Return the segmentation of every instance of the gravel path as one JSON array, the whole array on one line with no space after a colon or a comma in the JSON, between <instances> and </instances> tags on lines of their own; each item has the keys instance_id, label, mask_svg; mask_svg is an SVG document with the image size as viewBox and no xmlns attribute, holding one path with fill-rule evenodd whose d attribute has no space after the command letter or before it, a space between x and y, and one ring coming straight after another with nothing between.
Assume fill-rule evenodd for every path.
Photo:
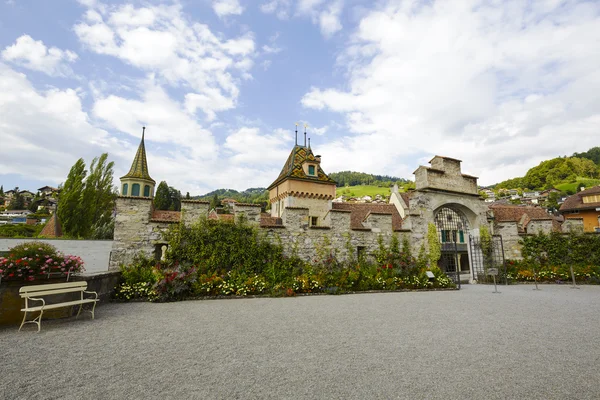
<instances>
[{"instance_id":1,"label":"gravel path","mask_svg":"<svg viewBox=\"0 0 600 400\"><path fill-rule=\"evenodd\" d=\"M97 309L96 319L44 321L39 335L32 324L19 334L16 328L0 330L0 399L290 399L294 398L345 399L463 399L467 398L490 399L600 399L600 286L585 286L579 291L565 286L542 286L541 292L528 285L500 287L502 294L492 294L493 287L467 284L461 291L396 293L200 301L159 304L144 303L108 304Z\"/></svg>"}]
</instances>

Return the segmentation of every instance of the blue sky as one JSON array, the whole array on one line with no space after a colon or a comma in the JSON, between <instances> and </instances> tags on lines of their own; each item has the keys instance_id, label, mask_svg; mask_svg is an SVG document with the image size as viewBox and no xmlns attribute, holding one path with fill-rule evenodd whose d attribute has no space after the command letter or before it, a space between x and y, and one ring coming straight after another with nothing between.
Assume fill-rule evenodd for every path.
<instances>
[{"instance_id":1,"label":"blue sky","mask_svg":"<svg viewBox=\"0 0 600 400\"><path fill-rule=\"evenodd\" d=\"M558 1L437 1L283 0L112 1L86 0L61 2L0 0L0 183L7 189L15 186L31 189L63 182L72 164L82 156L87 162L106 151L115 163L116 178L127 172L138 145L143 124L147 127L146 144L152 177L197 196L217 188L239 189L268 185L276 177L292 147L294 122L307 123L314 150L322 155L325 172L352 170L412 178L412 171L437 154L463 159L463 172L480 176L480 184L489 184L522 174L542 160L597 146L600 121L600 7L598 2Z\"/></svg>"}]
</instances>

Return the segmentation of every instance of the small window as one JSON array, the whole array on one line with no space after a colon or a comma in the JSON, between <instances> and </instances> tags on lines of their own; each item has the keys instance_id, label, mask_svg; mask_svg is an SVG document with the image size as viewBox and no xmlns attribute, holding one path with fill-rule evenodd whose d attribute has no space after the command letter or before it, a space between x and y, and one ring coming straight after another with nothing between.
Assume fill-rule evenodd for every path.
<instances>
[{"instance_id":1,"label":"small window","mask_svg":"<svg viewBox=\"0 0 600 400\"><path fill-rule=\"evenodd\" d=\"M357 257L360 258L365 256L366 247L364 246L357 246Z\"/></svg>"},{"instance_id":2,"label":"small window","mask_svg":"<svg viewBox=\"0 0 600 400\"><path fill-rule=\"evenodd\" d=\"M317 226L318 218L319 217L313 217L315 216L311 217L311 226Z\"/></svg>"},{"instance_id":3,"label":"small window","mask_svg":"<svg viewBox=\"0 0 600 400\"><path fill-rule=\"evenodd\" d=\"M315 175L315 166L313 165L309 165L308 168L309 175Z\"/></svg>"},{"instance_id":4,"label":"small window","mask_svg":"<svg viewBox=\"0 0 600 400\"><path fill-rule=\"evenodd\" d=\"M126 183L124 184L123 185L122 194L123 196L127 196L128 194L128 184Z\"/></svg>"},{"instance_id":5,"label":"small window","mask_svg":"<svg viewBox=\"0 0 600 400\"><path fill-rule=\"evenodd\" d=\"M140 194L140 185L136 183L132 185L132 196L139 196Z\"/></svg>"},{"instance_id":6,"label":"small window","mask_svg":"<svg viewBox=\"0 0 600 400\"><path fill-rule=\"evenodd\" d=\"M144 197L150 197L150 186L146 185L144 187Z\"/></svg>"}]
</instances>

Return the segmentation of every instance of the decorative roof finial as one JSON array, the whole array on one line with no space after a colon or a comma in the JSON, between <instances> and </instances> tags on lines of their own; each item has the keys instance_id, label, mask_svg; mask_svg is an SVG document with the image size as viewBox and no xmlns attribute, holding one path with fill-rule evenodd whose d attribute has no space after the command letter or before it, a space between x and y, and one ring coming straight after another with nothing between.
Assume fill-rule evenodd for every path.
<instances>
[{"instance_id":1,"label":"decorative roof finial","mask_svg":"<svg viewBox=\"0 0 600 400\"><path fill-rule=\"evenodd\" d=\"M308 126L308 125L306 122L304 125L304 147L308 146L307 145L307 134L306 130Z\"/></svg>"},{"instance_id":2,"label":"decorative roof finial","mask_svg":"<svg viewBox=\"0 0 600 400\"><path fill-rule=\"evenodd\" d=\"M308 138L308 148L310 148L310 138Z\"/></svg>"},{"instance_id":3,"label":"decorative roof finial","mask_svg":"<svg viewBox=\"0 0 600 400\"><path fill-rule=\"evenodd\" d=\"M143 126L142 141L144 140L145 132L146 127L144 126Z\"/></svg>"},{"instance_id":4,"label":"decorative roof finial","mask_svg":"<svg viewBox=\"0 0 600 400\"><path fill-rule=\"evenodd\" d=\"M297 145L298 128L298 122L296 122L295 125L295 145Z\"/></svg>"}]
</instances>

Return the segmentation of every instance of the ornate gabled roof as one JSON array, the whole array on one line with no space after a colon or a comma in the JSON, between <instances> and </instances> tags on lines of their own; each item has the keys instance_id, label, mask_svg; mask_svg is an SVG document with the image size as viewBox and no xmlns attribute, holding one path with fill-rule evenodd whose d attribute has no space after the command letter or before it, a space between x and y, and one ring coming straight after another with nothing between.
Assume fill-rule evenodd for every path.
<instances>
[{"instance_id":1,"label":"ornate gabled roof","mask_svg":"<svg viewBox=\"0 0 600 400\"><path fill-rule=\"evenodd\" d=\"M148 170L147 160L144 141L145 127L144 127L141 141L136 154L129 172L120 179L129 178L133 178L147 180L156 183L150 176Z\"/></svg>"},{"instance_id":2,"label":"ornate gabled roof","mask_svg":"<svg viewBox=\"0 0 600 400\"><path fill-rule=\"evenodd\" d=\"M336 182L327 175L322 169L319 164L310 147L295 145L288 158L278 177L268 188L268 191L286 179L302 180L320 183L335 184ZM310 176L305 173L302 166L307 161L311 161L317 163L317 176Z\"/></svg>"}]
</instances>

